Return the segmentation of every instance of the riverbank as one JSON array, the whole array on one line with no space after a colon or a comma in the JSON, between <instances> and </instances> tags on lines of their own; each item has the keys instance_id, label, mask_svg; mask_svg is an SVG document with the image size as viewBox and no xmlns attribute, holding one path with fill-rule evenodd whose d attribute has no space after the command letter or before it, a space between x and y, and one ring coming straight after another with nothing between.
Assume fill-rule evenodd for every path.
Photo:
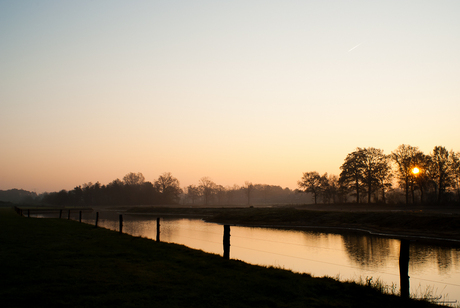
<instances>
[{"instance_id":1,"label":"riverbank","mask_svg":"<svg viewBox=\"0 0 460 308\"><path fill-rule=\"evenodd\" d=\"M460 214L455 207L447 208L425 207L426 208L414 207L410 208L400 207L357 205L333 205L329 206L307 205L300 207L246 208L178 208L154 207L141 207L128 209L127 213L133 214L180 215L200 217L210 222L247 226L274 227L278 228L327 230L329 232L364 232L397 238L406 238L424 241L444 242L449 245L460 246Z\"/></svg>"},{"instance_id":2,"label":"riverbank","mask_svg":"<svg viewBox=\"0 0 460 308\"><path fill-rule=\"evenodd\" d=\"M21 217L9 209L0 209L0 242L2 249L0 260L3 265L0 287L2 306L9 307L152 307L364 307L435 307L429 303L402 299L396 296L383 294L374 288L353 283L344 283L328 278L314 278L305 274L297 274L284 270L251 265L235 260L224 260L221 256L209 254L180 245L157 242L63 219L38 219Z\"/></svg>"},{"instance_id":3,"label":"riverbank","mask_svg":"<svg viewBox=\"0 0 460 308\"><path fill-rule=\"evenodd\" d=\"M326 229L341 232L345 231L364 232L397 238L403 238L444 242L454 245L460 245L460 215L450 214L415 212L347 212L325 211L309 211L294 209L250 209L242 211L222 212L212 217L211 221L222 223L230 223L248 226L269 226L281 228L306 229Z\"/></svg>"}]
</instances>

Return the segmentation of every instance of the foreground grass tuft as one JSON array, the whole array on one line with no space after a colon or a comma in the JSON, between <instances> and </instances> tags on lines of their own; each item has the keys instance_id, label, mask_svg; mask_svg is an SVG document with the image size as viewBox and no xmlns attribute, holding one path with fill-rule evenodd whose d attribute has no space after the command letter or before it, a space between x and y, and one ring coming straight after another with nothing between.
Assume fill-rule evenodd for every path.
<instances>
[{"instance_id":1,"label":"foreground grass tuft","mask_svg":"<svg viewBox=\"0 0 460 308\"><path fill-rule=\"evenodd\" d=\"M394 307L432 307L430 303L410 300L406 301L395 296L383 294L371 286L364 286L353 283L343 283L331 278L314 278L305 274L296 274L280 269L255 266L234 260L225 260L221 257L175 244L160 243L147 239L135 237L72 221L55 219L37 219L21 217L9 209L0 209L0 244L2 248L0 259L2 266L0 285L0 296L3 307Z\"/></svg>"}]
</instances>

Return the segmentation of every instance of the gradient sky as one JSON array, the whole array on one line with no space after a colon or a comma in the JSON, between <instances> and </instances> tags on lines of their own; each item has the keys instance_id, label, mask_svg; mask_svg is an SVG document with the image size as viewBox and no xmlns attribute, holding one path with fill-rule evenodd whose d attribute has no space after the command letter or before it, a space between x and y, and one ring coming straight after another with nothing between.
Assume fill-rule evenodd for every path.
<instances>
[{"instance_id":1,"label":"gradient sky","mask_svg":"<svg viewBox=\"0 0 460 308\"><path fill-rule=\"evenodd\" d=\"M337 174L347 154L359 147L377 147L389 154L403 143L418 147L428 155L437 144L460 152L460 1L306 1L101 1L28 1L0 0L0 189L21 188L38 192L68 189L87 182L106 184L131 172L142 172L147 180L154 181L162 172L171 172L184 186L197 183L201 177L208 176L219 185L242 185L246 181L295 188L304 171Z\"/></svg>"}]
</instances>

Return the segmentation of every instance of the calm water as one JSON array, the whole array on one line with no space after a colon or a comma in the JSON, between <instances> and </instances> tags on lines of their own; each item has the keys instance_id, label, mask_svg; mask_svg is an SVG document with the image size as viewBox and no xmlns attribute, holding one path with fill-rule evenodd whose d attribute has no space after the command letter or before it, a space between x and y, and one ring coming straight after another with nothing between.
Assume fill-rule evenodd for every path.
<instances>
[{"instance_id":1,"label":"calm water","mask_svg":"<svg viewBox=\"0 0 460 308\"><path fill-rule=\"evenodd\" d=\"M338 277L342 280L357 280L369 277L378 278L388 285L395 284L399 291L399 240L375 236L353 233L345 235L317 232L231 226L231 241L230 258L261 265L275 266L320 277L325 276ZM460 300L460 249L411 242L409 270L411 293L420 297L428 288L437 296L447 296L447 300ZM202 221L198 219L162 218L160 224L160 241L181 244L208 252L223 255L223 226ZM156 216L137 216L124 214L123 233L156 239ZM119 229L118 214L114 212L105 212L99 214L99 226L115 230ZM83 222L94 224L95 213L84 213ZM79 219L74 214L71 219Z\"/></svg>"}]
</instances>

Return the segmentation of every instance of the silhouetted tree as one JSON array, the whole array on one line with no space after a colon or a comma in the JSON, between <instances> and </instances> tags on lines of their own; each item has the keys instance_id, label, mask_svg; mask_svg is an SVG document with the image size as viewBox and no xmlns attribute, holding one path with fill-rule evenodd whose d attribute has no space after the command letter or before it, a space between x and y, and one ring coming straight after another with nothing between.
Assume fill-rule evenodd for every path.
<instances>
[{"instance_id":1,"label":"silhouetted tree","mask_svg":"<svg viewBox=\"0 0 460 308\"><path fill-rule=\"evenodd\" d=\"M254 188L254 184L253 186L252 182L246 181L244 186L247 197L247 204L249 207L250 203L251 193Z\"/></svg>"},{"instance_id":2,"label":"silhouetted tree","mask_svg":"<svg viewBox=\"0 0 460 308\"><path fill-rule=\"evenodd\" d=\"M171 172L166 172L159 176L159 178L155 182L155 186L161 197L161 201L166 204L174 204L179 202L182 191L180 187L180 184L178 179L172 176Z\"/></svg>"},{"instance_id":3,"label":"silhouetted tree","mask_svg":"<svg viewBox=\"0 0 460 308\"><path fill-rule=\"evenodd\" d=\"M457 198L457 202L460 202L460 152L455 153L452 149L449 156L450 159L449 164L451 176L453 187L456 193Z\"/></svg>"},{"instance_id":4,"label":"silhouetted tree","mask_svg":"<svg viewBox=\"0 0 460 308\"><path fill-rule=\"evenodd\" d=\"M321 194L325 203L336 203L339 191L339 183L338 178L336 175L332 175L328 176L327 172L321 177Z\"/></svg>"},{"instance_id":5,"label":"silhouetted tree","mask_svg":"<svg viewBox=\"0 0 460 308\"><path fill-rule=\"evenodd\" d=\"M450 159L449 158L449 153L445 147L435 146L431 155L432 163L434 168L437 188L438 192L437 200L440 204L443 200L443 196L447 187L450 185L449 163Z\"/></svg>"},{"instance_id":6,"label":"silhouetted tree","mask_svg":"<svg viewBox=\"0 0 460 308\"><path fill-rule=\"evenodd\" d=\"M360 193L362 184L364 180L363 172L365 168L363 161L364 161L364 151L358 147L357 150L353 152L348 154L344 162L340 168L342 170L339 178L339 182L342 187L345 191L355 191L356 195L356 202L359 203L360 201Z\"/></svg>"},{"instance_id":7,"label":"silhouetted tree","mask_svg":"<svg viewBox=\"0 0 460 308\"><path fill-rule=\"evenodd\" d=\"M371 197L374 191L380 188L384 188L384 184L388 179L391 173L391 168L389 164L386 156L383 152L383 150L370 147L371 148L357 149L362 153L358 156L362 159L362 180L365 185L368 196L368 203L371 203Z\"/></svg>"},{"instance_id":8,"label":"silhouetted tree","mask_svg":"<svg viewBox=\"0 0 460 308\"><path fill-rule=\"evenodd\" d=\"M106 191L108 202L108 204L119 205L124 205L132 203L129 200L130 196L128 194L128 190L124 183L119 179L118 178L109 183L106 187Z\"/></svg>"},{"instance_id":9,"label":"silhouetted tree","mask_svg":"<svg viewBox=\"0 0 460 308\"><path fill-rule=\"evenodd\" d=\"M80 185L78 186L76 186L73 190L72 197L73 195L73 203L77 205L81 203L83 200L82 201L83 195L83 191Z\"/></svg>"},{"instance_id":10,"label":"silhouetted tree","mask_svg":"<svg viewBox=\"0 0 460 308\"><path fill-rule=\"evenodd\" d=\"M139 193L140 197L139 199L141 204L157 204L161 203L162 197L161 199L160 194L154 184L148 181L144 181L140 186L139 189Z\"/></svg>"},{"instance_id":11,"label":"silhouetted tree","mask_svg":"<svg viewBox=\"0 0 460 308\"><path fill-rule=\"evenodd\" d=\"M145 182L145 178L142 173L134 173L130 172L123 177L123 181L125 184L126 185L140 185Z\"/></svg>"},{"instance_id":12,"label":"silhouetted tree","mask_svg":"<svg viewBox=\"0 0 460 308\"><path fill-rule=\"evenodd\" d=\"M205 205L208 205L210 198L214 193L216 188L216 184L208 177L204 177L199 180L199 185L198 187L201 195L203 196Z\"/></svg>"},{"instance_id":13,"label":"silhouetted tree","mask_svg":"<svg viewBox=\"0 0 460 308\"><path fill-rule=\"evenodd\" d=\"M391 160L391 156L389 155L384 155L383 161L384 159L384 161L376 171L376 172L375 176L379 184L378 183L378 188L381 189L382 202L386 204L386 193L391 190L393 183L392 185L393 179L393 174L390 162Z\"/></svg>"},{"instance_id":14,"label":"silhouetted tree","mask_svg":"<svg viewBox=\"0 0 460 308\"><path fill-rule=\"evenodd\" d=\"M82 188L83 194L83 199L85 204L88 205L93 205L93 184L90 182L83 184Z\"/></svg>"},{"instance_id":15,"label":"silhouetted tree","mask_svg":"<svg viewBox=\"0 0 460 308\"><path fill-rule=\"evenodd\" d=\"M302 190L303 188L304 192L311 193L314 195L314 201L316 205L317 203L317 198L321 191L321 186L322 182L321 177L318 172L314 171L312 172L304 172L302 177L300 181L298 181L298 185Z\"/></svg>"},{"instance_id":16,"label":"silhouetted tree","mask_svg":"<svg viewBox=\"0 0 460 308\"><path fill-rule=\"evenodd\" d=\"M130 205L134 205L142 203L141 202L141 185L145 182L145 178L142 173L132 173L132 172L127 174L123 177L124 187L125 192L126 190L127 197L127 201L128 201Z\"/></svg>"},{"instance_id":17,"label":"silhouetted tree","mask_svg":"<svg viewBox=\"0 0 460 308\"><path fill-rule=\"evenodd\" d=\"M195 204L195 200L200 197L200 192L199 188L194 185L190 185L188 186L187 187L187 192L186 194L188 198L192 201L192 204Z\"/></svg>"},{"instance_id":18,"label":"silhouetted tree","mask_svg":"<svg viewBox=\"0 0 460 308\"><path fill-rule=\"evenodd\" d=\"M415 196L414 191L418 189L420 192L420 202L423 203L425 202L425 195L429 190L431 186L434 186L434 169L432 163L431 156L425 154L420 151L414 154L413 161L413 165L419 169L418 173L411 172L409 177L411 190L412 194L412 202L415 203Z\"/></svg>"},{"instance_id":19,"label":"silhouetted tree","mask_svg":"<svg viewBox=\"0 0 460 308\"><path fill-rule=\"evenodd\" d=\"M223 200L224 201L226 194L226 188L221 185L216 185L215 192L217 198L218 204L222 204Z\"/></svg>"},{"instance_id":20,"label":"silhouetted tree","mask_svg":"<svg viewBox=\"0 0 460 308\"><path fill-rule=\"evenodd\" d=\"M423 154L418 148L409 145L401 144L396 150L391 153L391 159L395 162L397 167L396 174L399 180L400 184L403 188L405 192L406 200L406 204L409 204L409 193L413 179L414 174L412 172L413 168L418 166L416 164L417 160L416 159L417 155Z\"/></svg>"},{"instance_id":21,"label":"silhouetted tree","mask_svg":"<svg viewBox=\"0 0 460 308\"><path fill-rule=\"evenodd\" d=\"M44 203L52 205L64 206L69 204L71 201L68 193L66 190L62 190L58 192L54 192L47 194L45 194L42 200Z\"/></svg>"},{"instance_id":22,"label":"silhouetted tree","mask_svg":"<svg viewBox=\"0 0 460 308\"><path fill-rule=\"evenodd\" d=\"M31 204L36 203L40 200L38 200L38 195L34 192L27 191L22 189L10 189L8 190L0 190L0 201L10 202L18 204ZM44 196L43 194L42 198L42 200Z\"/></svg>"},{"instance_id":23,"label":"silhouetted tree","mask_svg":"<svg viewBox=\"0 0 460 308\"><path fill-rule=\"evenodd\" d=\"M227 203L230 204L234 203L237 197L238 193L240 189L238 185L234 184L233 187L228 186L226 187L226 191Z\"/></svg>"}]
</instances>

